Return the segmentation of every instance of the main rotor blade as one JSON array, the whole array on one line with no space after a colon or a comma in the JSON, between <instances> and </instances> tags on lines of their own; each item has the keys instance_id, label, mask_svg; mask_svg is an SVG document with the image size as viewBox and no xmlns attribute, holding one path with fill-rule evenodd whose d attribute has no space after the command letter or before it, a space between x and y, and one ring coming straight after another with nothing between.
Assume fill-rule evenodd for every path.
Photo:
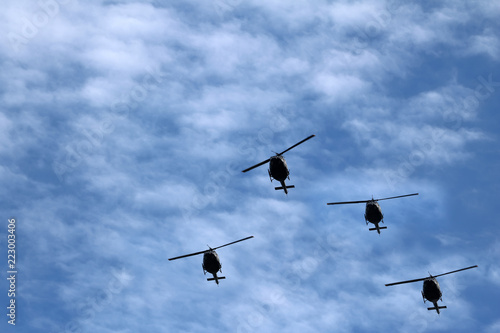
<instances>
[{"instance_id":1,"label":"main rotor blade","mask_svg":"<svg viewBox=\"0 0 500 333\"><path fill-rule=\"evenodd\" d=\"M365 200L363 201L351 201L341 202L337 202L327 203L327 205L331 205L344 204L350 204L361 203L365 203L371 200Z\"/></svg>"},{"instance_id":2,"label":"main rotor blade","mask_svg":"<svg viewBox=\"0 0 500 333\"><path fill-rule=\"evenodd\" d=\"M417 279L398 282L393 283L385 284L385 286L391 286L400 284L411 283L421 281L428 279L428 277L424 278Z\"/></svg>"},{"instance_id":3,"label":"main rotor blade","mask_svg":"<svg viewBox=\"0 0 500 333\"><path fill-rule=\"evenodd\" d=\"M244 238L230 243L220 246L219 246L215 248L213 248L213 250L221 248L232 244L246 240L254 237L255 236L251 236Z\"/></svg>"},{"instance_id":4,"label":"main rotor blade","mask_svg":"<svg viewBox=\"0 0 500 333\"><path fill-rule=\"evenodd\" d=\"M205 250L203 251L202 251L194 253L189 254L176 257L168 259L170 261L178 259L187 257L197 255L202 254L211 250Z\"/></svg>"},{"instance_id":5,"label":"main rotor blade","mask_svg":"<svg viewBox=\"0 0 500 333\"><path fill-rule=\"evenodd\" d=\"M279 155L281 155L295 147L310 139L316 135L312 135L294 145L290 147L284 151L278 154Z\"/></svg>"},{"instance_id":6,"label":"main rotor blade","mask_svg":"<svg viewBox=\"0 0 500 333\"><path fill-rule=\"evenodd\" d=\"M478 267L479 266L476 265L472 266L465 268L449 272L433 276L436 277L437 277L449 274L455 273L461 271L470 269Z\"/></svg>"},{"instance_id":7,"label":"main rotor blade","mask_svg":"<svg viewBox=\"0 0 500 333\"><path fill-rule=\"evenodd\" d=\"M269 159L266 160L255 165L242 171L244 173L251 170L264 164L269 162L271 160Z\"/></svg>"},{"instance_id":8,"label":"main rotor blade","mask_svg":"<svg viewBox=\"0 0 500 333\"><path fill-rule=\"evenodd\" d=\"M376 201L391 199L404 197L417 195L420 193L412 193L414 194L410 194L398 196L391 197L379 199L373 199Z\"/></svg>"},{"instance_id":9,"label":"main rotor blade","mask_svg":"<svg viewBox=\"0 0 500 333\"><path fill-rule=\"evenodd\" d=\"M425 277L427 278L423 278L417 279L404 281L393 283L387 284L384 286L391 286L400 284L416 282L425 280L429 278L430 277ZM469 269L479 267L476 265L453 271L437 275L433 276L434 278L449 274Z\"/></svg>"},{"instance_id":10,"label":"main rotor blade","mask_svg":"<svg viewBox=\"0 0 500 333\"><path fill-rule=\"evenodd\" d=\"M404 197L418 195L418 193L412 193L414 194L410 194L404 195L391 197L379 199L366 200L360 201L353 201L339 202L327 203L327 205L345 204L364 203L371 201L377 201L391 199Z\"/></svg>"}]
</instances>

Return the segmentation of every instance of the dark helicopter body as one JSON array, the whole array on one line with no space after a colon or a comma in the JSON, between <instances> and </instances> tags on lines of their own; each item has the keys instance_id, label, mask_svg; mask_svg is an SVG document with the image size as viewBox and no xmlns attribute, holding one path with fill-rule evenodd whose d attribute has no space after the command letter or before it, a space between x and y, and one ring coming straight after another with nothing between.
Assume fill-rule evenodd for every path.
<instances>
[{"instance_id":1,"label":"dark helicopter body","mask_svg":"<svg viewBox=\"0 0 500 333\"><path fill-rule=\"evenodd\" d=\"M252 238L254 236L250 236L245 238L220 246L215 248L209 248L209 250L202 251L185 255L180 256L168 259L169 260L174 260L200 254L203 254L203 261L202 266L204 274L209 273L213 274L213 278L208 278L207 281L214 281L218 284L220 279L225 279L225 276L218 276L217 273L221 272L221 265L219 257L215 250L219 248L223 247Z\"/></svg>"},{"instance_id":2,"label":"dark helicopter body","mask_svg":"<svg viewBox=\"0 0 500 333\"><path fill-rule=\"evenodd\" d=\"M423 282L422 296L424 300L424 304L426 300L427 300L433 303L434 307L434 308L437 312L439 315L439 309L446 308L446 306L441 307L437 305L438 300L442 300L442 293L438 282L435 278L431 276Z\"/></svg>"},{"instance_id":3,"label":"dark helicopter body","mask_svg":"<svg viewBox=\"0 0 500 333\"><path fill-rule=\"evenodd\" d=\"M376 230L380 234L380 229L387 229L387 227L380 227L379 224L381 221L383 224L383 216L381 208L377 201L398 198L417 195L419 193L414 193L410 194L392 197L379 199L370 199L372 200L355 201L339 202L327 203L327 205L347 204L360 203L366 203L365 212L365 216L364 214L366 225L369 222L375 225L375 228L369 228L370 231Z\"/></svg>"},{"instance_id":4,"label":"dark helicopter body","mask_svg":"<svg viewBox=\"0 0 500 333\"><path fill-rule=\"evenodd\" d=\"M445 273L434 276L430 275L429 277L417 279L398 282L394 283L386 284L386 286L391 286L401 284L423 281L423 287L421 292L424 302L429 301L433 303L433 307L429 307L428 310L435 310L439 315L441 309L446 309L447 307L438 305L438 301L441 300L442 302L442 294L439 283L436 278L437 277L466 270L477 267L477 265Z\"/></svg>"},{"instance_id":5,"label":"dark helicopter body","mask_svg":"<svg viewBox=\"0 0 500 333\"><path fill-rule=\"evenodd\" d=\"M289 179L289 172L285 158L281 155L277 155L270 158L268 173L271 180L275 179L281 183L281 187L276 187L275 190L282 189L286 192L284 193L287 194L287 188L294 188L294 185L288 186L284 183L287 178Z\"/></svg>"},{"instance_id":6,"label":"dark helicopter body","mask_svg":"<svg viewBox=\"0 0 500 333\"><path fill-rule=\"evenodd\" d=\"M284 157L280 155L278 155L270 158L270 163L268 171L271 178L272 179L274 178L280 182L284 182L288 177L289 179L289 171Z\"/></svg>"},{"instance_id":7,"label":"dark helicopter body","mask_svg":"<svg viewBox=\"0 0 500 333\"><path fill-rule=\"evenodd\" d=\"M202 265L205 275L207 271L213 275L213 279L218 285L218 280L221 279L225 279L225 277L220 276L222 277L217 276L217 272L222 272L221 269L221 265L220 260L215 250L211 250L209 251L204 253Z\"/></svg>"},{"instance_id":8,"label":"dark helicopter body","mask_svg":"<svg viewBox=\"0 0 500 333\"><path fill-rule=\"evenodd\" d=\"M379 223L382 222L383 224L383 216L380 205L379 205L377 201L373 200L371 200L366 203L365 214L365 216L364 214L366 225L369 222L375 225L375 228L371 228L368 230L376 230L380 235L380 229L385 229L388 227L379 227Z\"/></svg>"},{"instance_id":9,"label":"dark helicopter body","mask_svg":"<svg viewBox=\"0 0 500 333\"><path fill-rule=\"evenodd\" d=\"M268 159L253 166L242 171L244 173L264 164L269 162L269 166L268 173L271 181L275 179L280 182L281 186L279 187L275 187L275 190L284 190L285 194L288 194L287 188L294 188L294 185L287 186L284 180L289 179L289 170L285 159L282 155L286 152L304 142L310 139L316 135L312 135L294 145L284 151L273 156Z\"/></svg>"}]
</instances>

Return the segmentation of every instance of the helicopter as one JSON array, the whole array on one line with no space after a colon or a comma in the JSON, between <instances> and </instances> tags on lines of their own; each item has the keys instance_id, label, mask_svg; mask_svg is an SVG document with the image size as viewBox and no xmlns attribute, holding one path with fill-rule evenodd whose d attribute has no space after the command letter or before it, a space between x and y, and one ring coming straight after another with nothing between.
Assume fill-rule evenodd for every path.
<instances>
[{"instance_id":1,"label":"helicopter","mask_svg":"<svg viewBox=\"0 0 500 333\"><path fill-rule=\"evenodd\" d=\"M428 300L433 303L433 307L429 307L428 310L435 310L439 315L441 309L446 309L446 306L438 306L437 302L440 300L442 301L442 293L439 284L436 279L436 277L458 272L478 267L479 266L475 265L469 267L460 269L453 271L433 276L429 273L429 277L411 280L393 283L385 284L385 286L391 286L399 284L410 283L414 282L423 281L423 290L421 291L424 303Z\"/></svg>"},{"instance_id":2,"label":"helicopter","mask_svg":"<svg viewBox=\"0 0 500 333\"><path fill-rule=\"evenodd\" d=\"M314 137L316 135L312 135L292 146L280 153L275 153L276 155L271 157L268 159L253 166L242 171L244 173L262 165L269 162L269 166L268 173L271 181L275 179L280 182L281 186L279 187L275 187L275 190L284 190L285 194L289 194L288 193L287 189L296 187L293 185L286 186L285 181L288 177L289 180L289 171L285 159L282 155L286 152L308 140Z\"/></svg>"},{"instance_id":3,"label":"helicopter","mask_svg":"<svg viewBox=\"0 0 500 333\"><path fill-rule=\"evenodd\" d=\"M213 248L209 246L209 250L202 251L185 255L180 256L168 259L170 261L200 254L203 254L203 260L202 267L205 275L208 272L212 274L214 278L207 278L207 281L215 281L217 285L221 279L225 279L225 276L218 276L216 272L222 272L220 260L215 250L229 245L249 239L255 236L250 236L221 246Z\"/></svg>"},{"instance_id":4,"label":"helicopter","mask_svg":"<svg viewBox=\"0 0 500 333\"><path fill-rule=\"evenodd\" d=\"M409 194L379 199L374 199L361 201L357 201L337 202L327 203L327 205L347 204L362 203L366 203L365 214L364 216L366 224L370 223L375 224L375 228L369 228L370 231L376 230L380 234L380 229L387 229L386 226L380 228L379 223L382 222L383 224L383 215L378 201L384 200L404 197L418 195L418 193Z\"/></svg>"}]
</instances>

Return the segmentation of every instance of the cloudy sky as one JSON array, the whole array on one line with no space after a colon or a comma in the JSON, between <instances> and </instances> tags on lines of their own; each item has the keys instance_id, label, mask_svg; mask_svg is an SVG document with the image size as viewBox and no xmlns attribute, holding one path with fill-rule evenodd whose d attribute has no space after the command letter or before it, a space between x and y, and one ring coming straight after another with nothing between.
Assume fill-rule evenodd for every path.
<instances>
[{"instance_id":1,"label":"cloudy sky","mask_svg":"<svg viewBox=\"0 0 500 333\"><path fill-rule=\"evenodd\" d=\"M500 332L500 223L498 219L499 184L500 26L500 3L493 1L334 1L235 0L131 1L28 0L3 3L0 19L0 178L1 313L1 332L240 332ZM446 308L439 316L421 302L421 283L384 287L386 283L434 275L477 264L479 268L439 278ZM264 165L245 174L240 172L312 134L316 137L285 154L290 171L290 194L274 190ZM202 255L169 262L168 258L217 246L251 235L256 238L218 250L226 278L218 286L202 274ZM387 228L379 235L364 224L364 205L326 206L327 202L387 197L416 192L421 195L381 202ZM7 323L7 219L16 218L16 328Z\"/></svg>"}]
</instances>

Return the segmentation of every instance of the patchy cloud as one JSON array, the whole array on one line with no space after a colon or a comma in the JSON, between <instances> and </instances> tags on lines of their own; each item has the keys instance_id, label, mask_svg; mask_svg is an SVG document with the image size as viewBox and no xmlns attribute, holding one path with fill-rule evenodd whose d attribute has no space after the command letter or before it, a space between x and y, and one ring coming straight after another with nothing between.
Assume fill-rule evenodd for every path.
<instances>
[{"instance_id":1,"label":"patchy cloud","mask_svg":"<svg viewBox=\"0 0 500 333\"><path fill-rule=\"evenodd\" d=\"M92 2L49 0L34 3L26 1L6 4L2 14L0 113L2 216L18 220L19 315L17 329L22 332L121 331L324 332L402 331L493 332L498 325L497 298L484 296L498 293L498 243L495 216L498 151L495 147L500 74L498 69L498 6L457 1L434 4L357 1L217 1L210 3L195 0L165 4L153 1ZM425 309L418 284L386 288L385 283L445 272L478 263L479 269L441 278L445 311L438 317ZM280 152L313 133L316 137L285 154L294 187L287 196L273 188L264 165L243 175L242 170ZM169 263L167 258L223 244L251 235L256 238L218 250L226 279L218 286L205 280L199 256ZM420 192L420 196L381 202L387 228L379 236L364 225L364 204L330 207L325 202L377 198Z\"/></svg>"}]
</instances>

